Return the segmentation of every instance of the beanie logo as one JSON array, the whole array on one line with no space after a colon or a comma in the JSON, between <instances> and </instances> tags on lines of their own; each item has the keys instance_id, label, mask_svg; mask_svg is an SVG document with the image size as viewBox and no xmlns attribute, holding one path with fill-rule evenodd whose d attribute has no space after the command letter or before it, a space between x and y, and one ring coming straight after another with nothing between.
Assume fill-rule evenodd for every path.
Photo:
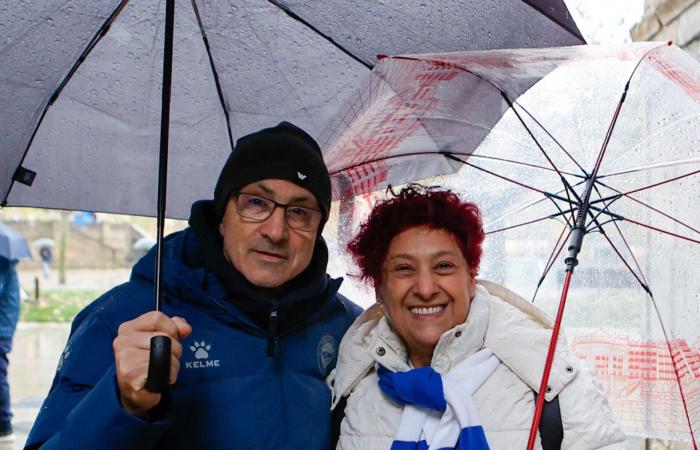
<instances>
[{"instance_id":1,"label":"beanie logo","mask_svg":"<svg viewBox=\"0 0 700 450\"><path fill-rule=\"evenodd\" d=\"M302 181L307 178L307 175L306 175L302 173L297 171L297 175L300 181L301 179Z\"/></svg>"}]
</instances>

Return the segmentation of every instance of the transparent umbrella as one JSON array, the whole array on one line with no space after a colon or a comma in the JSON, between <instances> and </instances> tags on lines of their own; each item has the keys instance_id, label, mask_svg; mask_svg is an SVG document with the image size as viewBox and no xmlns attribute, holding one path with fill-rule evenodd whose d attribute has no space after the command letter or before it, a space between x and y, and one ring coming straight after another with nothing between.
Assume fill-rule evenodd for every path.
<instances>
[{"instance_id":1,"label":"transparent umbrella","mask_svg":"<svg viewBox=\"0 0 700 450\"><path fill-rule=\"evenodd\" d=\"M332 172L336 197L345 199L338 217L339 237L351 234L372 203L372 191L412 181L449 186L483 207L487 238L480 276L501 283L528 297L554 316L552 351L563 321L576 354L592 366L605 386L616 417L629 434L692 441L696 448L700 423L700 282L695 269L700 257L700 147L700 65L678 48L664 43L642 43L626 46L491 51L386 57L374 70L325 132L326 158ZM544 387L552 352L541 357Z\"/></svg>"}]
</instances>

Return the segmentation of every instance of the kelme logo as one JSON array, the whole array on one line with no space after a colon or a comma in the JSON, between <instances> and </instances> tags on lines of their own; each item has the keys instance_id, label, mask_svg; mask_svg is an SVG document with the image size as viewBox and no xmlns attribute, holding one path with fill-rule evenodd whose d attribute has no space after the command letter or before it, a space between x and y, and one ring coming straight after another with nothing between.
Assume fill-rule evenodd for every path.
<instances>
[{"instance_id":1,"label":"kelme logo","mask_svg":"<svg viewBox=\"0 0 700 450\"><path fill-rule=\"evenodd\" d=\"M185 369L200 369L214 367L220 367L220 360L210 358L210 352L212 348L211 344L207 344L204 340L199 341L195 340L192 345L189 346L189 349L192 353L195 359L194 361L185 361Z\"/></svg>"}]
</instances>

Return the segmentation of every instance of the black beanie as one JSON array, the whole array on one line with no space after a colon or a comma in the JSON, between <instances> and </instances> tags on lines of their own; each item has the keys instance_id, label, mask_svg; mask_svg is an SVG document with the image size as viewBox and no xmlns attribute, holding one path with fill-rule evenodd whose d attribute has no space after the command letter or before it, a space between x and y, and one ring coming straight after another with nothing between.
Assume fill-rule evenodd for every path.
<instances>
[{"instance_id":1,"label":"black beanie","mask_svg":"<svg viewBox=\"0 0 700 450\"><path fill-rule=\"evenodd\" d=\"M218 221L222 218L230 196L238 190L251 183L266 179L279 179L289 181L306 189L314 195L320 207L323 216L319 229L319 235L328 217L331 201L331 187L330 176L323 160L319 144L307 133L289 122L281 122L277 126L264 129L240 138L224 166L215 187L214 200Z\"/></svg>"}]
</instances>

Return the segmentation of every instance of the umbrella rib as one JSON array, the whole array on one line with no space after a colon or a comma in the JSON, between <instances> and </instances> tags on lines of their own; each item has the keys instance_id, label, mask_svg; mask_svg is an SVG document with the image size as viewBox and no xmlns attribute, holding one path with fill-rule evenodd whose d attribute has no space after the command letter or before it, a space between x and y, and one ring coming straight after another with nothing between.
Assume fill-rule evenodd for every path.
<instances>
[{"instance_id":1,"label":"umbrella rib","mask_svg":"<svg viewBox=\"0 0 700 450\"><path fill-rule=\"evenodd\" d=\"M206 34L196 0L191 0L191 3L203 41L208 57L211 70L213 75L218 97L220 102L220 104L226 119L226 124L230 147L231 147L232 152L234 147L230 116L225 100L224 95L219 76L212 54L208 38Z\"/></svg>"},{"instance_id":2,"label":"umbrella rib","mask_svg":"<svg viewBox=\"0 0 700 450\"><path fill-rule=\"evenodd\" d=\"M390 155L376 158L358 163L339 169L331 171L329 175L334 176L343 172L352 170L364 165L388 160L411 156L430 156L434 155L445 156L449 153L426 152L409 152L396 155ZM519 161L502 158L483 155L476 155L464 152L450 152L449 154L462 156L466 156L472 158L477 158L500 161L522 166L530 167L543 170L552 171L554 170L547 167ZM569 174L573 176L579 176L575 174Z\"/></svg>"},{"instance_id":3,"label":"umbrella rib","mask_svg":"<svg viewBox=\"0 0 700 450\"><path fill-rule=\"evenodd\" d=\"M562 216L569 227L573 229L573 221L570 221L567 217L567 213L571 212L573 217L573 212L576 211L576 207L572 207L567 210L562 210L559 204L555 201L554 197L548 196L547 197L554 205L560 212L551 216L551 217ZM569 203L570 205L573 203Z\"/></svg>"},{"instance_id":4,"label":"umbrella rib","mask_svg":"<svg viewBox=\"0 0 700 450\"><path fill-rule=\"evenodd\" d=\"M586 176L588 175L584 168L581 165L549 131L547 128L542 125L540 121L535 118L525 107L516 100L512 104L519 106L539 127L543 131L549 136L552 140L564 153Z\"/></svg>"},{"instance_id":5,"label":"umbrella rib","mask_svg":"<svg viewBox=\"0 0 700 450\"><path fill-rule=\"evenodd\" d=\"M489 223L497 223L512 215L538 204L549 199L550 200L560 193L565 190L563 189L553 194L545 195L544 197L529 203L521 206L516 209L497 218ZM566 211L561 210L555 202L555 206L560 210L561 214L550 215L549 218L554 218L559 215L563 215L565 216L566 212L571 212L575 210L575 208L572 208ZM584 182L580 181L577 185L579 185ZM569 200L568 203L570 204L574 203ZM566 222L570 224L564 216Z\"/></svg>"},{"instance_id":6,"label":"umbrella rib","mask_svg":"<svg viewBox=\"0 0 700 450\"><path fill-rule=\"evenodd\" d=\"M553 168L558 174L562 179L563 176L561 172L554 162L547 153L532 131L525 122L515 107L514 103L510 100L503 90L499 89L502 96L506 102L512 110L521 124L540 150L544 156Z\"/></svg>"},{"instance_id":7,"label":"umbrella rib","mask_svg":"<svg viewBox=\"0 0 700 450\"><path fill-rule=\"evenodd\" d=\"M580 205L580 199L573 187L566 178L562 178L562 181L565 186L565 191L569 204L572 204L572 202L570 194L573 194L576 199ZM571 217L570 226L574 226L576 219L576 214L574 213L575 209L571 208ZM580 181L577 186L581 184Z\"/></svg>"},{"instance_id":8,"label":"umbrella rib","mask_svg":"<svg viewBox=\"0 0 700 450\"><path fill-rule=\"evenodd\" d=\"M675 177L655 183L635 189L630 191L623 192L620 194L626 196L630 194L638 192L665 184L684 178L689 177L698 173L700 173L700 169L692 172Z\"/></svg>"},{"instance_id":9,"label":"umbrella rib","mask_svg":"<svg viewBox=\"0 0 700 450\"><path fill-rule=\"evenodd\" d=\"M500 232L524 226L542 221L548 219L549 219L553 218L549 215L548 215L536 219L524 222L518 224L497 229L485 232L486 235Z\"/></svg>"},{"instance_id":10,"label":"umbrella rib","mask_svg":"<svg viewBox=\"0 0 700 450\"><path fill-rule=\"evenodd\" d=\"M624 218L624 220L631 223L665 234L673 236L693 243L700 244L700 240L695 239L675 233L647 224L633 220L634 219Z\"/></svg>"},{"instance_id":11,"label":"umbrella rib","mask_svg":"<svg viewBox=\"0 0 700 450\"><path fill-rule=\"evenodd\" d=\"M700 234L700 230L697 229L662 211L642 201L635 198L630 195L625 195L620 191L609 185L598 180L597 182L601 185L637 203L642 205L655 212L698 234Z\"/></svg>"},{"instance_id":12,"label":"umbrella rib","mask_svg":"<svg viewBox=\"0 0 700 450\"><path fill-rule=\"evenodd\" d=\"M466 165L473 168L484 172L492 175L496 177L520 186L546 195L546 192L536 188L517 181L478 166L456 157L451 153L443 153L444 156L448 158Z\"/></svg>"},{"instance_id":13,"label":"umbrella rib","mask_svg":"<svg viewBox=\"0 0 700 450\"><path fill-rule=\"evenodd\" d=\"M604 174L599 176L598 178L607 178L620 175L625 175L630 173L634 173L661 168L670 167L688 164L700 163L700 158L689 159L676 161L671 161L638 167L627 169L617 172Z\"/></svg>"},{"instance_id":14,"label":"umbrella rib","mask_svg":"<svg viewBox=\"0 0 700 450\"><path fill-rule=\"evenodd\" d=\"M602 226L606 223L613 222L616 220L621 220L621 216L618 215L611 212L609 208L621 196L617 196L612 198L610 202L603 201L603 208L597 209L593 207L589 207L588 211L593 223L595 223L595 227L586 230L587 232L592 230L599 229L602 234L603 230ZM598 218L603 214L607 214L612 218L602 224L598 222ZM596 210L597 214L593 215L592 210ZM596 192L600 195L595 185L592 186L596 189Z\"/></svg>"},{"instance_id":15,"label":"umbrella rib","mask_svg":"<svg viewBox=\"0 0 700 450\"><path fill-rule=\"evenodd\" d=\"M626 220L625 217L607 210L607 208L601 208L591 205L594 203L600 202L600 200L595 200L597 201L589 203L589 208L607 215L616 220ZM548 197L562 201L571 204L575 203L565 198L555 194L549 193L543 193ZM580 203L576 203L577 207L572 209L580 209ZM571 212L571 210L562 211L562 214L566 213Z\"/></svg>"},{"instance_id":16,"label":"umbrella rib","mask_svg":"<svg viewBox=\"0 0 700 450\"><path fill-rule=\"evenodd\" d=\"M116 7L94 35L93 36L81 54L55 90L44 107L31 135L21 159L17 167L22 167L30 148L43 121L49 109L54 103L67 84L96 45L108 31L113 21L117 18L128 2L128 0L122 0ZM16 181L13 177L9 188L0 205L7 205L7 199Z\"/></svg>"},{"instance_id":17,"label":"umbrella rib","mask_svg":"<svg viewBox=\"0 0 700 450\"><path fill-rule=\"evenodd\" d=\"M357 62L361 64L368 69L371 70L374 66L353 53L338 43L328 35L321 32L319 29L312 25L306 20L294 12L288 7L275 0L267 0L268 2L281 10L290 17L303 25L327 41L332 45L344 53Z\"/></svg>"},{"instance_id":18,"label":"umbrella rib","mask_svg":"<svg viewBox=\"0 0 700 450\"><path fill-rule=\"evenodd\" d=\"M605 232L601 232L601 233L607 241L623 263L638 282L643 289L653 298L653 295L649 287L632 268L616 246ZM640 275L645 279L644 274Z\"/></svg>"},{"instance_id":19,"label":"umbrella rib","mask_svg":"<svg viewBox=\"0 0 700 450\"><path fill-rule=\"evenodd\" d=\"M531 0L521 0L526 4L541 14L576 38L583 44L587 44L579 29L572 29L566 24L562 21L549 15L545 9L537 5ZM573 27L576 27L575 23Z\"/></svg>"},{"instance_id":20,"label":"umbrella rib","mask_svg":"<svg viewBox=\"0 0 700 450\"><path fill-rule=\"evenodd\" d=\"M556 171L553 169L548 167L530 163L503 158L477 154L460 152L450 152L451 154L463 156L467 156L471 158L484 159L505 162L517 165L539 169L549 171ZM568 175L576 177L581 177L580 175L572 173L566 172L561 172Z\"/></svg>"},{"instance_id":21,"label":"umbrella rib","mask_svg":"<svg viewBox=\"0 0 700 450\"><path fill-rule=\"evenodd\" d=\"M532 298L531 303L535 302L539 289L545 280L555 262L561 253L572 231L570 227L566 224L563 228L558 239L553 248L547 263L539 281L536 288ZM565 239L563 234L568 230Z\"/></svg>"},{"instance_id":22,"label":"umbrella rib","mask_svg":"<svg viewBox=\"0 0 700 450\"><path fill-rule=\"evenodd\" d=\"M666 46L666 43L653 48L646 52L637 62L624 86L623 92L617 104L600 150L597 157L591 176L593 183L597 178L602 163L603 158L606 152L622 108L622 106L625 102L632 78L640 66L643 60L649 56L654 51ZM591 182L590 184L586 189L583 196L584 202L582 205L588 206L593 185Z\"/></svg>"},{"instance_id":23,"label":"umbrella rib","mask_svg":"<svg viewBox=\"0 0 700 450\"><path fill-rule=\"evenodd\" d=\"M646 277L645 277L642 269L629 244L626 238L622 232L616 220L612 220L614 226L624 243L627 250L631 256L638 271L645 283L647 283ZM598 187L594 187L599 196L601 194Z\"/></svg>"}]
</instances>

